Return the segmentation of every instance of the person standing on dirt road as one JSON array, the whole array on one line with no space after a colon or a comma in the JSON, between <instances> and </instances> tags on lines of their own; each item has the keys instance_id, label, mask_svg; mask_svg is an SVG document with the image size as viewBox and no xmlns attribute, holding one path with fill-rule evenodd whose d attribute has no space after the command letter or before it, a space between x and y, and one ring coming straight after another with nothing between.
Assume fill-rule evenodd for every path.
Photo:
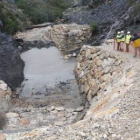
<instances>
[{"instance_id":1,"label":"person standing on dirt road","mask_svg":"<svg viewBox=\"0 0 140 140\"><path fill-rule=\"evenodd\" d=\"M129 46L131 41L131 37L132 37L130 33L130 31L128 31L125 39L126 47L126 52L129 52Z\"/></svg>"},{"instance_id":2,"label":"person standing on dirt road","mask_svg":"<svg viewBox=\"0 0 140 140\"><path fill-rule=\"evenodd\" d=\"M120 51L123 51L123 46L125 42L125 36L124 31L121 31L121 34L120 41L121 39L120 44Z\"/></svg>"},{"instance_id":3,"label":"person standing on dirt road","mask_svg":"<svg viewBox=\"0 0 140 140\"><path fill-rule=\"evenodd\" d=\"M140 33L136 33L138 34L134 34L131 39L132 43L132 44L134 47L135 52L134 57L137 57L138 54L138 52L140 57L140 35L139 37Z\"/></svg>"},{"instance_id":4,"label":"person standing on dirt road","mask_svg":"<svg viewBox=\"0 0 140 140\"><path fill-rule=\"evenodd\" d=\"M115 39L114 37L114 50L115 48L115 41L117 44L117 51L120 51L120 45L121 39L120 41L121 34L119 30Z\"/></svg>"},{"instance_id":5,"label":"person standing on dirt road","mask_svg":"<svg viewBox=\"0 0 140 140\"><path fill-rule=\"evenodd\" d=\"M137 33L140 38L140 31Z\"/></svg>"}]
</instances>

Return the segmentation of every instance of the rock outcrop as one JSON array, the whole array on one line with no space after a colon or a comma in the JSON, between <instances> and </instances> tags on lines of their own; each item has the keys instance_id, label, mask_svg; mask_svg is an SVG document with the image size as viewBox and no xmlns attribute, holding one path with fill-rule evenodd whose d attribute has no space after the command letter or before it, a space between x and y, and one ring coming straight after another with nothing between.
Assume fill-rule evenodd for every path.
<instances>
[{"instance_id":1,"label":"rock outcrop","mask_svg":"<svg viewBox=\"0 0 140 140\"><path fill-rule=\"evenodd\" d=\"M139 12L140 8L140 1L138 0L112 0L77 0L75 6L72 7L66 10L63 14L63 23L74 23L72 22L79 24L86 24L90 25L93 21L93 23L98 23L98 32L92 38L92 39L91 43L94 45L98 45L104 42L105 39L110 29L112 29L109 35L108 34L108 38L111 38L115 36L117 31L120 30L129 30L134 33L139 31L140 29L139 27L140 21L139 22L140 16Z\"/></svg>"},{"instance_id":2,"label":"rock outcrop","mask_svg":"<svg viewBox=\"0 0 140 140\"><path fill-rule=\"evenodd\" d=\"M18 52L17 45L13 38L12 37L12 36L4 34L5 33L0 33L0 43L1 41L0 48L0 61L1 59L0 68L0 80L2 80L7 83L10 88L12 88L12 90L19 86L20 86L20 85L24 78L23 71L24 66L24 62L21 60L20 55Z\"/></svg>"}]
</instances>

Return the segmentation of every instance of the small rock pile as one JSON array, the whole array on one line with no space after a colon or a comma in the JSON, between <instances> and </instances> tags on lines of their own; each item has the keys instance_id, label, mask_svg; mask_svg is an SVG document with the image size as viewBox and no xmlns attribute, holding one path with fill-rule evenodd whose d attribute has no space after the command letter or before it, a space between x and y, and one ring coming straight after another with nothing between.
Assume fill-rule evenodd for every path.
<instances>
[{"instance_id":1,"label":"small rock pile","mask_svg":"<svg viewBox=\"0 0 140 140\"><path fill-rule=\"evenodd\" d=\"M57 126L62 126L70 124L76 119L80 112L82 112L84 109L83 105L77 108L66 108L62 106L57 106L59 107L53 106L48 106L40 107L30 106L32 105L24 107L18 106L10 109L10 112L6 113L5 116L6 120L5 130L17 130L17 126L19 130L24 129L32 129L39 128L43 126L48 126L51 128Z\"/></svg>"},{"instance_id":2,"label":"small rock pile","mask_svg":"<svg viewBox=\"0 0 140 140\"><path fill-rule=\"evenodd\" d=\"M87 94L87 98L89 102L90 101L92 100L94 96L99 95L103 92L107 90L108 88L112 83L117 81L121 76L123 72L123 70L121 66L123 60L122 60L118 58L112 54L101 49L89 46L83 46L77 58L77 63L74 70L75 74L77 78L78 83L80 90L81 93L83 93Z\"/></svg>"},{"instance_id":3,"label":"small rock pile","mask_svg":"<svg viewBox=\"0 0 140 140\"><path fill-rule=\"evenodd\" d=\"M0 131L2 129L5 123L5 118L4 120L5 112L7 112L8 111L11 104L11 94L12 94L11 90L7 85L6 83L1 80L0 81Z\"/></svg>"},{"instance_id":4,"label":"small rock pile","mask_svg":"<svg viewBox=\"0 0 140 140\"><path fill-rule=\"evenodd\" d=\"M56 43L56 45L60 50L67 51L75 50L76 49L81 48L81 47L84 43L90 39L91 35L91 28L87 25L68 24L62 24L60 25L56 25L51 28L49 32L49 38ZM48 33L45 34L48 36Z\"/></svg>"},{"instance_id":5,"label":"small rock pile","mask_svg":"<svg viewBox=\"0 0 140 140\"><path fill-rule=\"evenodd\" d=\"M12 92L10 88L8 87L6 83L1 80L0 81L0 112L3 112L8 111L9 107L11 103L11 98Z\"/></svg>"}]
</instances>

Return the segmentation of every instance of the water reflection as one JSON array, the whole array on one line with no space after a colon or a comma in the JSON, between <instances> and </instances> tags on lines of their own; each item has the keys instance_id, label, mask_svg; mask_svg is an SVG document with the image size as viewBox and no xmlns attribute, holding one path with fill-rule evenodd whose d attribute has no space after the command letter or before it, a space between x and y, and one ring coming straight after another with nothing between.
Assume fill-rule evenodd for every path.
<instances>
[{"instance_id":1,"label":"water reflection","mask_svg":"<svg viewBox=\"0 0 140 140\"><path fill-rule=\"evenodd\" d=\"M24 83L25 85L21 94L21 97L28 97L35 93L41 94L46 92L47 89L51 87L51 88L55 87L55 85L61 81L61 82L65 82L70 79L75 79L73 72L74 67L75 63L75 59L71 59L70 61L66 61L62 59L62 55L60 51L55 47L51 47L47 49L45 48L39 49L35 48L28 51L22 54L21 53L21 57L25 63L24 73L26 81L25 79Z\"/></svg>"}]
</instances>

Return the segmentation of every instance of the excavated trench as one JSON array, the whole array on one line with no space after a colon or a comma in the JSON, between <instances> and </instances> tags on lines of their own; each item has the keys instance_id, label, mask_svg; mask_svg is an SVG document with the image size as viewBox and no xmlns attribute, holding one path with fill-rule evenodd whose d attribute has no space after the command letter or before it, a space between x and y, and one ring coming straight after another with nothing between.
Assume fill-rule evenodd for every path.
<instances>
[{"instance_id":1,"label":"excavated trench","mask_svg":"<svg viewBox=\"0 0 140 140\"><path fill-rule=\"evenodd\" d=\"M24 132L38 128L48 127L50 134L55 132L57 127L61 127L78 121L82 119L85 114L86 94L80 94L79 85L78 85L73 71L76 64L75 52L68 52L72 55L66 55L67 51L65 51L65 54L61 52L60 43L64 42L67 48L67 45L77 45L77 43L81 46L90 36L90 27L86 26L71 24L73 25L60 25L53 27L45 27L38 29L34 29L21 33L17 33L15 36L17 42L16 51L18 47L18 55L20 55L25 64L23 72L24 72L24 80L20 88L15 91L14 96L12 100L13 103L8 112L5 116L5 121L6 123L3 129L4 132L10 134ZM79 49L76 46L75 49ZM78 38L75 40L76 36ZM70 59L66 59L70 57Z\"/></svg>"},{"instance_id":2,"label":"excavated trench","mask_svg":"<svg viewBox=\"0 0 140 140\"><path fill-rule=\"evenodd\" d=\"M25 64L24 71L24 75L25 79L17 92L17 97L13 101L13 105L9 111L6 115L6 123L3 129L6 133L22 132L23 131L31 130L35 128L48 126L51 128L65 125L70 124L79 120L83 117L84 113L84 108L86 101L85 97L80 94L79 88L77 84L73 70L76 62L76 58L72 58L69 60L64 60L64 54L58 50L55 46L50 46L52 47L39 49L37 48L33 48L25 52L21 53L21 57Z\"/></svg>"}]
</instances>

